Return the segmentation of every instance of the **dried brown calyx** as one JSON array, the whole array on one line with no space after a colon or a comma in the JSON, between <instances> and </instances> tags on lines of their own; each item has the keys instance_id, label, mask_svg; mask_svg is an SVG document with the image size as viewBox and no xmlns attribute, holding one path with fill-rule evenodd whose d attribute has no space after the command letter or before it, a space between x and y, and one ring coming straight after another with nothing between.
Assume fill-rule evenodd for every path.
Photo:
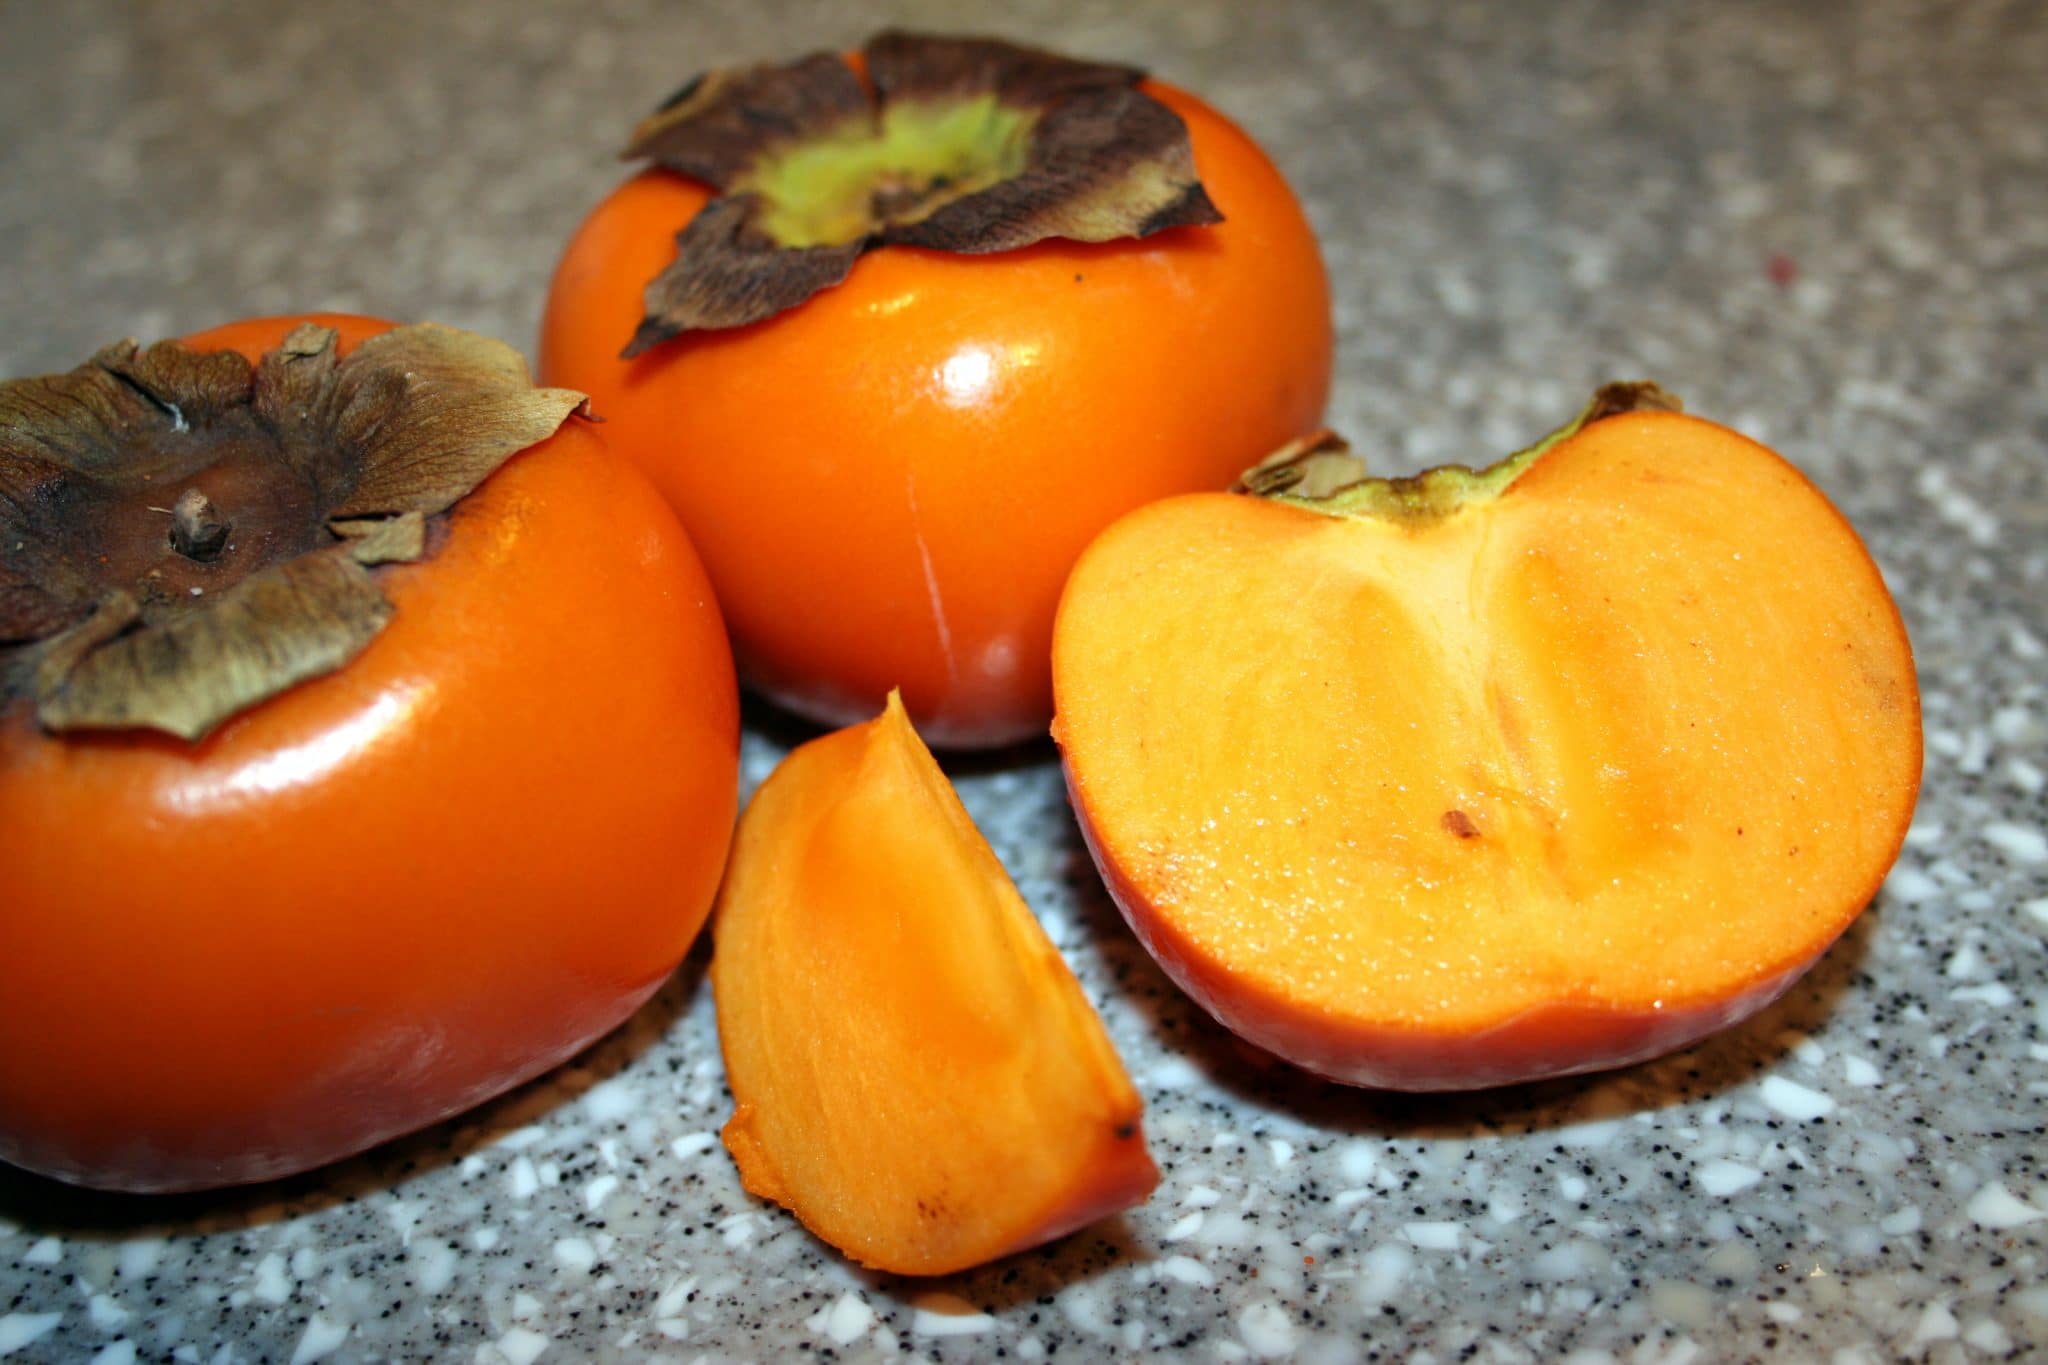
<instances>
[{"instance_id":1,"label":"dried brown calyx","mask_svg":"<svg viewBox=\"0 0 2048 1365\"><path fill-rule=\"evenodd\" d=\"M371 568L430 555L436 521L511 455L550 436L583 401L582 394L531 386L521 357L501 343L441 326L404 326L365 341L343 359L333 329L303 324L254 366L236 352L199 353L175 342L112 345L69 373L0 384L0 707L26 697L48 731L145 727L196 740L236 713L302 680L339 669L376 635L393 613Z\"/></svg>"},{"instance_id":2,"label":"dried brown calyx","mask_svg":"<svg viewBox=\"0 0 2048 1365\"><path fill-rule=\"evenodd\" d=\"M626 153L707 182L722 192L677 233L678 256L647 288L645 318L624 353L628 358L687 330L736 327L770 317L843 280L862 253L896 243L972 254L1006 251L1050 238L1097 242L1222 221L1197 176L1186 127L1177 114L1137 88L1143 73L1131 67L1082 62L998 41L886 32L864 45L860 72L836 55L819 54L785 65L714 71L690 83L636 129Z\"/></svg>"},{"instance_id":3,"label":"dried brown calyx","mask_svg":"<svg viewBox=\"0 0 2048 1365\"><path fill-rule=\"evenodd\" d=\"M1329 515L1374 518L1420 527L1439 520L1467 506L1498 496L1549 450L1595 421L1636 411L1682 411L1681 401L1651 381L1629 381L1604 384L1577 416L1536 443L1480 469L1452 463L1408 477L1369 478L1365 460L1353 453L1345 439L1326 429L1289 443L1241 476L1231 491L1275 500Z\"/></svg>"}]
</instances>

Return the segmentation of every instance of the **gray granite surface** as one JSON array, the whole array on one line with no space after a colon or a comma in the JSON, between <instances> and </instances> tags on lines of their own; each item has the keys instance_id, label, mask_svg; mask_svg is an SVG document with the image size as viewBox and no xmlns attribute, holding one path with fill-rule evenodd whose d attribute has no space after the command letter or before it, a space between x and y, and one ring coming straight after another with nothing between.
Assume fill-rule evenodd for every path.
<instances>
[{"instance_id":1,"label":"gray granite surface","mask_svg":"<svg viewBox=\"0 0 2048 1365\"><path fill-rule=\"evenodd\" d=\"M957 766L964 797L1105 1016L1143 1094L1164 1182L1149 1205L1042 1251L929 1284L860 1273L740 1187L714 1132L728 1111L700 955L625 1029L571 1066L461 1120L278 1187L152 1202L95 1195L0 1171L0 1357L26 1361L1018 1359L1641 1361L2039 1358L2048 1351L2048 795L2048 9L2038 3L1360 4L1206 0L891 4L454 3L314 5L4 1L0 18L0 374L62 369L113 337L169 335L235 316L321 306L450 321L528 345L558 244L619 171L609 153L631 119L698 67L852 42L883 20L984 30L1141 62L1208 95L1270 146L1325 237L1342 337L1334 419L1391 471L1496 454L1555 423L1600 378L1647 373L1790 456L1839 501L1879 559L1910 623L1925 697L1927 783L1903 859L1873 906L1800 987L1762 1016L1673 1059L1602 1077L1461 1098L1398 1099L1317 1085L1242 1048L1188 1004L1131 941L1085 858L1046 746ZM756 715L744 753L751 785L797 732Z\"/></svg>"}]
</instances>

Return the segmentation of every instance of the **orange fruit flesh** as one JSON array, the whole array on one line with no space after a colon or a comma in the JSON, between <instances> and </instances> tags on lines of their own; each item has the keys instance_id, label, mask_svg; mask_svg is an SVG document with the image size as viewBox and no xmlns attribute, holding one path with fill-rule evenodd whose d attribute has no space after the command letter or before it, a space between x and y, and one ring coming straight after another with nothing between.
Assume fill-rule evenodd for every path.
<instances>
[{"instance_id":1,"label":"orange fruit flesh","mask_svg":"<svg viewBox=\"0 0 2048 1365\"><path fill-rule=\"evenodd\" d=\"M723 1132L749 1191L789 1206L813 1232L866 1265L907 1274L944 1274L1037 1244L1140 1201L1158 1180L1140 1132L1141 1102L1080 989L892 696L883 716L801 746L767 779L743 817L715 921L714 989L735 1114Z\"/></svg>"},{"instance_id":2,"label":"orange fruit flesh","mask_svg":"<svg viewBox=\"0 0 2048 1365\"><path fill-rule=\"evenodd\" d=\"M1854 532L1801 475L1766 449L1713 424L1661 412L1604 419L1543 456L1501 495L1426 524L1338 517L1244 497L1204 495L1157 505L1123 521L1093 547L1070 582L1055 643L1060 738L1083 822L1128 916L1172 972L1232 1027L1316 1070L1362 1083L1448 1089L1615 1064L1676 1046L1769 1000L1827 947L1870 898L1898 853L1918 786L1921 736L1912 661L1896 609Z\"/></svg>"}]
</instances>

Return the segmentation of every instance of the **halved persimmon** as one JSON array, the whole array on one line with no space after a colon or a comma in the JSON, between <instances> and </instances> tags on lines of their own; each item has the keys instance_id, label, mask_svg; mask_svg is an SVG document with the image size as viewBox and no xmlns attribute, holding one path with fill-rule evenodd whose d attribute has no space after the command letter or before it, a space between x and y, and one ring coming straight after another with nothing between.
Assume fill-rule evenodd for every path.
<instances>
[{"instance_id":1,"label":"halved persimmon","mask_svg":"<svg viewBox=\"0 0 2048 1365\"><path fill-rule=\"evenodd\" d=\"M1868 903L1897 855L1918 793L1921 745L1916 679L1901 619L1876 568L1846 521L1792 465L1731 430L1659 408L1655 391L1617 387L1559 436L1482 472L1448 468L1403 481L1358 480L1319 497L1285 487L1328 455L1298 457L1250 476L1269 496L1199 495L1166 501L1123 518L1086 552L1064 596L1055 639L1056 727L1075 804L1104 877L1135 930L1172 976L1232 1030L1306 1068L1347 1082L1419 1090L1484 1086L1624 1064L1682 1046L1767 1004L1809 966Z\"/></svg>"},{"instance_id":2,"label":"halved persimmon","mask_svg":"<svg viewBox=\"0 0 2048 1365\"><path fill-rule=\"evenodd\" d=\"M793 752L760 788L741 820L715 919L712 975L728 1079L738 1107L723 1133L749 1191L789 1206L814 1233L866 1265L907 1274L943 1274L1041 1243L1141 1201L1158 1179L1140 1130L1141 1103L1087 1000L892 696L880 718L816 739Z\"/></svg>"}]
</instances>

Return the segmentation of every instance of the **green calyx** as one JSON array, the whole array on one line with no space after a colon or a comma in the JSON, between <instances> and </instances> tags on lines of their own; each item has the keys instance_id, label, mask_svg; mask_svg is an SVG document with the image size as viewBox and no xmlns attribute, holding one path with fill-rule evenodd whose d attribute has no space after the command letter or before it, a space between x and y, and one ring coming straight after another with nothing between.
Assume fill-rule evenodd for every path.
<instances>
[{"instance_id":1,"label":"green calyx","mask_svg":"<svg viewBox=\"0 0 2048 1365\"><path fill-rule=\"evenodd\" d=\"M732 192L757 194L763 203L757 225L782 248L798 249L860 242L889 226L917 223L948 204L1014 178L1024 170L1035 112L1000 103L992 94L951 102L915 102L887 107L875 121L860 120L814 139L774 148L732 184Z\"/></svg>"},{"instance_id":2,"label":"green calyx","mask_svg":"<svg viewBox=\"0 0 2048 1365\"><path fill-rule=\"evenodd\" d=\"M1178 114L1141 88L1142 73L1130 67L1083 62L994 40L886 32L865 43L857 66L829 53L786 64L713 71L691 82L637 126L626 154L697 179L721 192L678 230L676 258L646 286L644 319L622 353L629 358L686 332L744 326L764 321L843 281L864 253L897 245L983 256L1054 239L1098 243L1222 221L1198 177L1188 130Z\"/></svg>"},{"instance_id":3,"label":"green calyx","mask_svg":"<svg viewBox=\"0 0 2048 1365\"><path fill-rule=\"evenodd\" d=\"M1681 401L1652 382L1616 382L1603 386L1573 419L1532 445L1481 469L1449 464L1408 477L1368 478L1363 459L1353 454L1342 440L1327 431L1284 448L1241 478L1236 490L1325 515L1385 521L1409 529L1423 529L1470 507L1495 500L1551 450L1599 420L1633 411L1682 411Z\"/></svg>"}]
</instances>

